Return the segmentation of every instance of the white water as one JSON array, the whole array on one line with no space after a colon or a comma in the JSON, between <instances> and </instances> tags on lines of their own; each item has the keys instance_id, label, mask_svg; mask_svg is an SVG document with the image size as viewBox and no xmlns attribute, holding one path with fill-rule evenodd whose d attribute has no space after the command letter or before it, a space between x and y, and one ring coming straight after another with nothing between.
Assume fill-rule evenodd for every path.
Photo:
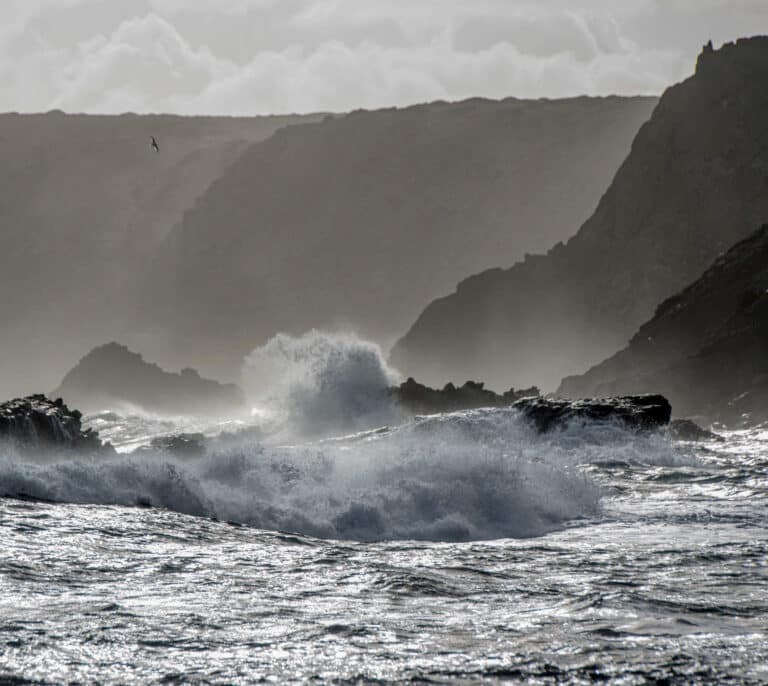
<instances>
[{"instance_id":1,"label":"white water","mask_svg":"<svg viewBox=\"0 0 768 686\"><path fill-rule=\"evenodd\" d=\"M269 409L271 434L263 424L226 439L212 440L205 457L187 460L146 453L93 462L71 460L36 463L8 456L0 459L0 481L4 492L59 502L113 505L147 505L278 531L289 531L323 538L362 540L480 540L538 535L600 514L601 489L587 474L584 466L598 464L687 464L690 458L659 436L639 435L608 423L578 424L541 436L512 408L468 411L403 421L395 426L323 440L305 438L373 426L399 415L383 391L396 379L376 346L351 337L312 332L298 339L280 335L248 357L244 371L250 396ZM156 418L146 415L121 416L113 412L98 414L90 420L107 437L132 447L156 434L198 430L211 434L244 427L234 424L195 424L189 420Z\"/></svg>"},{"instance_id":2,"label":"white water","mask_svg":"<svg viewBox=\"0 0 768 686\"><path fill-rule=\"evenodd\" d=\"M386 389L399 381L399 374L388 366L379 346L350 334L334 334L312 331L298 338L279 334L249 355L243 364L243 385L250 401L270 416L280 418L286 423L285 432L290 436L307 436L330 435L390 423L397 415L386 397Z\"/></svg>"},{"instance_id":3,"label":"white water","mask_svg":"<svg viewBox=\"0 0 768 686\"><path fill-rule=\"evenodd\" d=\"M94 462L72 461L38 463L6 457L0 461L0 481L4 492L60 502L127 505L148 504L184 513L227 520L276 531L289 531L325 538L364 540L477 540L538 535L576 521L599 516L602 491L582 467L597 464L630 464L681 465L692 463L685 451L656 436L639 436L608 424L575 425L545 436L538 435L514 410L475 410L418 419L399 426L333 440L283 446L234 439L214 441L206 457L182 461L159 455L121 456L113 460Z\"/></svg>"}]
</instances>

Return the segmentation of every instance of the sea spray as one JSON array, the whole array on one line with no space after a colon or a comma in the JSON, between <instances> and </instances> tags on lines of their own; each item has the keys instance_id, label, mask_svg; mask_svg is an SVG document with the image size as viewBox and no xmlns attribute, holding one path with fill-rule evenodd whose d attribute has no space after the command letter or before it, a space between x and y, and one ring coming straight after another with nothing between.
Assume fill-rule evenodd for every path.
<instances>
[{"instance_id":1,"label":"sea spray","mask_svg":"<svg viewBox=\"0 0 768 686\"><path fill-rule=\"evenodd\" d=\"M388 387L398 382L400 376L387 365L381 350L376 344L358 338L351 334L335 334L312 331L300 337L279 334L263 346L253 351L245 360L243 368L243 385L252 404L283 414L287 431L298 436L332 435L341 431L351 431L392 422L396 414L386 392Z\"/></svg>"},{"instance_id":2,"label":"sea spray","mask_svg":"<svg viewBox=\"0 0 768 686\"><path fill-rule=\"evenodd\" d=\"M682 459L671 444L660 437L635 434L615 426L582 422L542 436L513 409L481 410L418 418L390 429L366 432L343 438L285 446L215 441L206 457L192 460L175 460L161 454L131 455L96 463L71 461L49 464L25 462L10 456L0 459L0 492L65 502L125 505L151 505L186 513L242 523L263 529L295 532L323 538L367 541L412 539L454 541L536 536L600 513L601 489L581 465L616 461L675 465Z\"/></svg>"}]
</instances>

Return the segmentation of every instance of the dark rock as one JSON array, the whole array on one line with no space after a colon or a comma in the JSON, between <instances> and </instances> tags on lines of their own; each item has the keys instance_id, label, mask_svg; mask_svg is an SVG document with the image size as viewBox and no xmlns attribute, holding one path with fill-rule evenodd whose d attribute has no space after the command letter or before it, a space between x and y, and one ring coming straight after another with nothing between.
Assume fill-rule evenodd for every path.
<instances>
[{"instance_id":1,"label":"dark rock","mask_svg":"<svg viewBox=\"0 0 768 686\"><path fill-rule=\"evenodd\" d=\"M669 423L671 415L671 405L662 395L642 395L597 399L573 400L538 398L526 398L518 401L513 405L533 422L539 431L544 432L573 420L617 421L632 429L652 429L662 427Z\"/></svg>"},{"instance_id":2,"label":"dark rock","mask_svg":"<svg viewBox=\"0 0 768 686\"><path fill-rule=\"evenodd\" d=\"M675 440L688 441L711 441L709 440L724 441L723 437L715 433L701 427L691 420L687 419L679 419L671 421L666 431L667 436Z\"/></svg>"},{"instance_id":3,"label":"dark rock","mask_svg":"<svg viewBox=\"0 0 768 686\"><path fill-rule=\"evenodd\" d=\"M539 389L535 387L519 391L512 389L500 395L484 388L484 383L468 381L459 389L450 382L441 390L431 388L416 382L412 377L398 387L390 389L390 394L396 401L400 407L413 414L432 414L484 407L501 407L511 405L522 398L540 395Z\"/></svg>"},{"instance_id":4,"label":"dark rock","mask_svg":"<svg viewBox=\"0 0 768 686\"><path fill-rule=\"evenodd\" d=\"M109 455L114 454L114 450L109 443L102 443L97 433L89 429L83 429L81 423L81 413L76 410L70 410L60 398L53 401L43 395L34 395L29 397L16 399L0 404L0 439L8 441L24 452L73 451L82 456Z\"/></svg>"},{"instance_id":5,"label":"dark rock","mask_svg":"<svg viewBox=\"0 0 768 686\"><path fill-rule=\"evenodd\" d=\"M201 378L196 371L188 368L177 374L164 371L158 365L146 362L140 355L117 343L111 343L96 348L83 358L65 377L56 392L71 402L87 410L100 410L110 406L135 406L150 412L171 415L231 416L247 412L243 392L233 384L221 384L216 381Z\"/></svg>"}]
</instances>

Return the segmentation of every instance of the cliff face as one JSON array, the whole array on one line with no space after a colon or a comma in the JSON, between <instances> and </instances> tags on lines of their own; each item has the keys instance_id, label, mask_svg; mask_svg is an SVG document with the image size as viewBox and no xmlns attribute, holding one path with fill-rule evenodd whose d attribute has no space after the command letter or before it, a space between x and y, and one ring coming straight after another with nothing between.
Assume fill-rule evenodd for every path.
<instances>
[{"instance_id":1,"label":"cliff face","mask_svg":"<svg viewBox=\"0 0 768 686\"><path fill-rule=\"evenodd\" d=\"M94 348L64 378L60 386L52 395L61 396L68 402L85 410L97 410L113 406L127 406L167 415L228 416L245 413L246 407L242 391L236 386L201 378L195 370L185 369L179 374L165 372L158 365L146 362L141 355L131 352L127 347L113 343Z\"/></svg>"},{"instance_id":2,"label":"cliff face","mask_svg":"<svg viewBox=\"0 0 768 686\"><path fill-rule=\"evenodd\" d=\"M649 121L638 133L630 153L594 213L572 239L542 255L529 257L507 270L491 270L463 281L454 294L431 303L392 353L392 363L405 374L418 374L429 382L448 377L483 378L500 388L513 384L539 384L550 390L565 376L587 368L624 346L637 327L652 315L657 304L696 279L717 255L748 235L768 217L768 88L768 38L753 38L702 53L694 76L666 91Z\"/></svg>"},{"instance_id":3,"label":"cliff face","mask_svg":"<svg viewBox=\"0 0 768 686\"><path fill-rule=\"evenodd\" d=\"M630 141L655 104L654 98L582 98L560 101L476 100L352 114L286 130L253 147L200 199L165 243L148 279L146 307L157 329L171 328L168 354L220 378L237 374L243 356L278 332L300 334L312 328L354 330L387 346L411 323L425 301L442 293L466 273L518 259L527 250L540 250L571 233L573 217L586 218L629 149Z\"/></svg>"},{"instance_id":4,"label":"cliff face","mask_svg":"<svg viewBox=\"0 0 768 686\"><path fill-rule=\"evenodd\" d=\"M131 321L142 270L184 211L253 143L270 135L279 127L302 120L296 117L224 118L124 115L120 116L69 115L59 112L35 115L0 114L0 350L0 397L50 388L67 359L107 338L129 339L133 332ZM151 135L159 141L159 154L150 147Z\"/></svg>"},{"instance_id":5,"label":"cliff face","mask_svg":"<svg viewBox=\"0 0 768 686\"><path fill-rule=\"evenodd\" d=\"M738 422L744 413L751 413L753 421L768 419L768 224L721 256L695 283L659 306L654 317L640 328L625 349L582 375L564 379L558 393L564 396L586 396L610 393L648 392L651 388L666 395L678 416L697 415L709 420L717 419L730 423Z\"/></svg>"}]
</instances>

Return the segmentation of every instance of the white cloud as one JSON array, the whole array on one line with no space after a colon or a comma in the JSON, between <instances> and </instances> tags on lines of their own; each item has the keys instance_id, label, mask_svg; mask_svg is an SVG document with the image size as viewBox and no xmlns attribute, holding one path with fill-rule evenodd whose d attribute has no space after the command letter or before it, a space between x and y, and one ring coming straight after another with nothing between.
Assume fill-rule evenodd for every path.
<instances>
[{"instance_id":1,"label":"white cloud","mask_svg":"<svg viewBox=\"0 0 768 686\"><path fill-rule=\"evenodd\" d=\"M55 106L74 111L113 112L128 110L239 114L375 107L441 98L456 99L473 95L530 97L587 94L658 92L691 71L698 48L710 38L720 41L768 30L768 4L761 0L588 0L576 3L571 0L423 0L4 0L0 13L0 110L44 110Z\"/></svg>"}]
</instances>

